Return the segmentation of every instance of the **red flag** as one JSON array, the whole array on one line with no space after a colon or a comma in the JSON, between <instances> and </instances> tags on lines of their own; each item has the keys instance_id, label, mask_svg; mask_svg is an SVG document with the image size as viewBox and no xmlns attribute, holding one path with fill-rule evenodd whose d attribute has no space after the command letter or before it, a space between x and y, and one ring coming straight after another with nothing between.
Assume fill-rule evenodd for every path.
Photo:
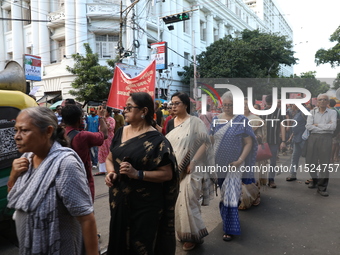
<instances>
[{"instance_id":1,"label":"red flag","mask_svg":"<svg viewBox=\"0 0 340 255\"><path fill-rule=\"evenodd\" d=\"M155 92L156 70L156 63L154 60L150 65L143 70L139 75L133 78L129 78L118 66L115 67L113 79L107 103L108 106L118 109L123 109L130 94L136 92L148 92L154 100Z\"/></svg>"}]
</instances>

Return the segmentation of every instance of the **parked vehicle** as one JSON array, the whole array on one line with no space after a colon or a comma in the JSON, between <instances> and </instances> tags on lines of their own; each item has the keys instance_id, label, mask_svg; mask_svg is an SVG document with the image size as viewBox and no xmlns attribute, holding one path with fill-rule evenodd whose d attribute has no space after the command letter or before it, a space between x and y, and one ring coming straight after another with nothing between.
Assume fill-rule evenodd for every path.
<instances>
[{"instance_id":1,"label":"parked vehicle","mask_svg":"<svg viewBox=\"0 0 340 255\"><path fill-rule=\"evenodd\" d=\"M26 90L26 82L23 69L16 61L10 61L2 72L0 72L0 222L11 218L13 211L7 208L7 185L12 163L14 159L20 157L20 155L16 148L16 145L14 139L14 130L15 120L20 110L29 107L38 106L35 100L29 96L25 94Z\"/></svg>"}]
</instances>

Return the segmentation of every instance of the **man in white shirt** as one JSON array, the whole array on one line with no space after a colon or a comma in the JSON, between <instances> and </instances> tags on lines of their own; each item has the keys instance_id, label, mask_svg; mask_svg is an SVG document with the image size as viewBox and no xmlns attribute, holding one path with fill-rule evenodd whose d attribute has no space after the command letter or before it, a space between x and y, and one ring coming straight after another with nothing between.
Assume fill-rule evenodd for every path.
<instances>
[{"instance_id":1,"label":"man in white shirt","mask_svg":"<svg viewBox=\"0 0 340 255\"><path fill-rule=\"evenodd\" d=\"M333 133L336 128L337 116L337 112L327 107L330 101L328 95L324 94L320 94L317 98L317 107L309 112L313 115L308 115L306 127L310 132L310 135L307 141L308 145L306 157L306 163L305 167L308 169L314 182L310 182L308 188L317 188L318 193L323 196L328 196L327 188L329 179L329 170L333 167L330 163L330 159L332 148L332 137Z\"/></svg>"}]
</instances>

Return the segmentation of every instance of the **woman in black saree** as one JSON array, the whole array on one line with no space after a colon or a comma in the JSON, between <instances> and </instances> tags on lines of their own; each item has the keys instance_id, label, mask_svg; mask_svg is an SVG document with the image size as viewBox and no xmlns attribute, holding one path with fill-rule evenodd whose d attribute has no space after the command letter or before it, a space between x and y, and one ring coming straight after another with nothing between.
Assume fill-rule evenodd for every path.
<instances>
[{"instance_id":1,"label":"woman in black saree","mask_svg":"<svg viewBox=\"0 0 340 255\"><path fill-rule=\"evenodd\" d=\"M176 160L171 146L166 138L152 127L154 111L152 98L149 94L141 92L131 94L126 103L125 112L125 120L130 124L118 130L112 142L109 155L106 161L106 166L108 173L105 179L106 184L110 187L109 195L111 215L109 244L107 254L175 254L176 244L174 226L174 208L178 193L178 181Z\"/></svg>"}]
</instances>

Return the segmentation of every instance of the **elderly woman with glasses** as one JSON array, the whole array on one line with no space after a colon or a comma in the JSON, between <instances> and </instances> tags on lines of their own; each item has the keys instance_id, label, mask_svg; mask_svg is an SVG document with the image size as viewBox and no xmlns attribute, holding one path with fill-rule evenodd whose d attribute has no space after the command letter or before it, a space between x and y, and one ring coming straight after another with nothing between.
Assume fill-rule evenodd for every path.
<instances>
[{"instance_id":1,"label":"elderly woman with glasses","mask_svg":"<svg viewBox=\"0 0 340 255\"><path fill-rule=\"evenodd\" d=\"M223 236L223 241L231 241L233 235L240 235L240 225L238 213L238 206L241 194L242 184L250 184L255 182L253 173L241 173L240 168L243 163L245 167L251 167L255 165L256 154L257 150L257 144L252 127L248 125L248 119L242 115L234 115L233 110L233 100L232 93L229 91L222 95L223 105L223 113L214 118L211 132L214 142L214 148L215 164L221 167L226 167L231 170L226 173L219 173L218 183L221 190L220 213L222 218L224 235Z\"/></svg>"},{"instance_id":2,"label":"elderly woman with glasses","mask_svg":"<svg viewBox=\"0 0 340 255\"><path fill-rule=\"evenodd\" d=\"M15 125L15 134L14 138L19 152L24 154L19 158L14 160L8 183L8 207L16 210L15 216L16 230L19 242L19 254L86 254L98 254L98 244L95 219L93 212L93 204L84 166L78 155L71 149L67 147L68 143L64 137L64 129L58 127L57 119L53 111L45 107L34 107L22 110L17 117Z\"/></svg>"},{"instance_id":3,"label":"elderly woman with glasses","mask_svg":"<svg viewBox=\"0 0 340 255\"><path fill-rule=\"evenodd\" d=\"M194 249L196 245L202 243L204 237L209 235L201 216L200 209L201 204L208 205L210 200L214 194L213 189L213 178L208 172L200 171L200 166L205 165L210 165L213 163L207 161L214 157L208 153L211 152L211 143L203 121L196 117L190 115L190 100L188 95L182 92L176 92L172 97L172 110L176 117L169 121L167 127L167 133L166 137L170 142L174 150L179 167L180 177L180 191L178 199L176 203L175 212L175 228L178 239L183 243L183 250L190 250ZM203 201L200 200L203 193Z\"/></svg>"},{"instance_id":4,"label":"elderly woman with glasses","mask_svg":"<svg viewBox=\"0 0 340 255\"><path fill-rule=\"evenodd\" d=\"M171 145L165 137L154 128L155 124L153 119L154 113L154 104L150 94L139 92L130 95L126 102L125 113L125 120L129 125L119 128L112 141L109 154L106 160L106 169L108 173L105 179L106 184L109 188L109 195L111 216L108 254L174 254L176 246L174 227L174 208L178 192L177 166Z\"/></svg>"}]
</instances>

